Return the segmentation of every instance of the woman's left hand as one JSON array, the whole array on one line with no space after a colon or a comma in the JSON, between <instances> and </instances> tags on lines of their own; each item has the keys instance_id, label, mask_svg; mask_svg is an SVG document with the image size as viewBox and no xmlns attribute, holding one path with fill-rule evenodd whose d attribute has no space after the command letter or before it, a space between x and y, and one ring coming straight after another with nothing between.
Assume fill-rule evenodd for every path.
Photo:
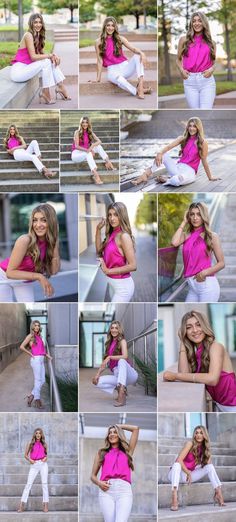
<instances>
[{"instance_id":1,"label":"woman's left hand","mask_svg":"<svg viewBox=\"0 0 236 522\"><path fill-rule=\"evenodd\" d=\"M169 381L173 382L176 381L176 374L173 372L169 371L165 371L163 375L163 380L165 381Z\"/></svg>"},{"instance_id":2,"label":"woman's left hand","mask_svg":"<svg viewBox=\"0 0 236 522\"><path fill-rule=\"evenodd\" d=\"M210 68L204 71L203 74L204 77L207 78L211 77L213 73L214 69L215 68L211 67Z\"/></svg>"},{"instance_id":3,"label":"woman's left hand","mask_svg":"<svg viewBox=\"0 0 236 522\"><path fill-rule=\"evenodd\" d=\"M105 358L102 363L101 366L102 369L105 369L107 365L110 360L110 356L109 356Z\"/></svg>"},{"instance_id":4,"label":"woman's left hand","mask_svg":"<svg viewBox=\"0 0 236 522\"><path fill-rule=\"evenodd\" d=\"M207 274L205 270L202 270L202 271L195 275L194 278L197 282L204 282L206 280Z\"/></svg>"},{"instance_id":5,"label":"woman's left hand","mask_svg":"<svg viewBox=\"0 0 236 522\"><path fill-rule=\"evenodd\" d=\"M46 462L47 461L47 457L43 457L45 458L41 459L42 462Z\"/></svg>"},{"instance_id":6,"label":"woman's left hand","mask_svg":"<svg viewBox=\"0 0 236 522\"><path fill-rule=\"evenodd\" d=\"M57 55L53 53L52 57L52 61L55 66L58 66L60 63L60 59Z\"/></svg>"},{"instance_id":7,"label":"woman's left hand","mask_svg":"<svg viewBox=\"0 0 236 522\"><path fill-rule=\"evenodd\" d=\"M107 275L109 274L109 270L106 265L103 259L104 258L100 258L100 266L104 274Z\"/></svg>"}]
</instances>

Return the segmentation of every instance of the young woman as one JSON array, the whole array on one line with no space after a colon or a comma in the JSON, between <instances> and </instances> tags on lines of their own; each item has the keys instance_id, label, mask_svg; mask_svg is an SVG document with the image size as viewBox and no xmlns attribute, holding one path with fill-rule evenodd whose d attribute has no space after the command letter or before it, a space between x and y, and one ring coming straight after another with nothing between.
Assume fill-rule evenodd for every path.
<instances>
[{"instance_id":1,"label":"young woman","mask_svg":"<svg viewBox=\"0 0 236 522\"><path fill-rule=\"evenodd\" d=\"M23 137L20 135L16 125L10 125L7 131L6 136L4 140L4 144L5 148L10 155L13 156L16 161L28 161L33 162L37 170L48 179L56 175L56 173L54 173L44 166L41 160L41 154L37 140L32 140L28 146L28 148L26 144Z\"/></svg>"},{"instance_id":2,"label":"young woman","mask_svg":"<svg viewBox=\"0 0 236 522\"><path fill-rule=\"evenodd\" d=\"M30 468L27 483L24 489L19 507L17 512L24 512L28 498L31 488L38 473L40 473L41 477L42 486L43 494L43 511L48 513L48 504L49 500L48 487L48 475L47 452L47 445L45 441L45 437L42 428L37 428L34 432L31 441L27 445L25 451L25 458L30 464Z\"/></svg>"},{"instance_id":3,"label":"young woman","mask_svg":"<svg viewBox=\"0 0 236 522\"><path fill-rule=\"evenodd\" d=\"M101 81L102 68L105 67L107 70L107 79L118 86L122 89L139 98L144 99L144 94L151 94L151 88L144 89L144 66L146 65L147 61L145 54L137 48L132 46L130 42L124 37L120 35L117 22L114 17L107 17L104 21L101 33L95 44L97 59L97 82ZM129 61L123 53L122 45L135 54ZM138 82L136 88L126 79L134 76L137 77Z\"/></svg>"},{"instance_id":4,"label":"young woman","mask_svg":"<svg viewBox=\"0 0 236 522\"><path fill-rule=\"evenodd\" d=\"M215 274L224 268L224 257L218 235L211 231L209 224L209 216L207 207L204 203L198 202L190 205L188 210L184 213L184 219L171 240L171 244L176 247L183 245L183 251L184 277L188 280L189 291L185 302L218 302L220 295L220 287ZM212 266L212 253L216 259L216 263Z\"/></svg>"},{"instance_id":5,"label":"young woman","mask_svg":"<svg viewBox=\"0 0 236 522\"><path fill-rule=\"evenodd\" d=\"M31 407L33 401L35 401L35 405L38 409L43 407L40 397L41 388L45 382L45 372L44 359L45 357L52 361L52 356L47 354L41 335L42 330L41 325L39 321L33 321L30 326L30 332L21 344L20 349L29 355L31 359L30 363L33 371L34 377L34 385L31 394L27 396L27 402L29 407ZM30 350L26 349L29 345Z\"/></svg>"},{"instance_id":6,"label":"young woman","mask_svg":"<svg viewBox=\"0 0 236 522\"><path fill-rule=\"evenodd\" d=\"M109 329L105 346L105 352L102 364L101 365L92 381L97 387L111 394L116 390L118 391L118 397L114 404L117 408L126 404L127 386L130 384L135 384L138 378L138 374L128 359L128 354L127 343L125 339L123 327L119 321L113 321ZM113 375L108 375L101 377L102 372L107 368L108 366Z\"/></svg>"},{"instance_id":7,"label":"young woman","mask_svg":"<svg viewBox=\"0 0 236 522\"><path fill-rule=\"evenodd\" d=\"M121 202L116 202L108 205L106 220L102 219L98 224L96 230L96 236L95 241L97 253L99 257L101 269L107 277L109 288L113 293L112 302L129 302L132 298L134 291L134 282L129 272L136 270L136 262L134 244L134 239L132 233L126 206ZM101 230L105 226L105 239L101 241Z\"/></svg>"},{"instance_id":8,"label":"young woman","mask_svg":"<svg viewBox=\"0 0 236 522\"><path fill-rule=\"evenodd\" d=\"M218 502L219 506L225 506L221 488L221 483L219 479L214 466L211 462L211 455L209 434L204 426L197 426L194 430L192 439L191 441L187 441L170 470L168 475L168 479L172 485L172 492L171 511L178 511L178 491L179 483L190 484L198 481L203 477L207 475L214 489L214 504Z\"/></svg>"},{"instance_id":9,"label":"young woman","mask_svg":"<svg viewBox=\"0 0 236 522\"><path fill-rule=\"evenodd\" d=\"M131 470L134 470L133 461L132 457L138 440L139 428L135 426L123 424L121 425L117 424L109 427L104 446L97 453L94 461L91 478L92 482L99 487L99 502L103 517L105 522L128 522L132 507L133 499L131 485ZM123 430L131 432L131 436L128 443ZM97 476L101 467L101 474L99 480Z\"/></svg>"},{"instance_id":10,"label":"young woman","mask_svg":"<svg viewBox=\"0 0 236 522\"><path fill-rule=\"evenodd\" d=\"M204 169L209 181L215 181L222 178L212 176L207 160L208 152L208 144L204 137L204 132L201 120L197 117L193 117L188 120L184 133L175 140L158 152L152 166L146 169L142 175L132 182L135 185L147 182L148 178L157 172L162 163L165 165L169 177L163 176L158 176L156 181L166 185L179 186L188 184L195 181L200 162L202 162ZM180 145L180 159L176 162L167 152Z\"/></svg>"},{"instance_id":11,"label":"young woman","mask_svg":"<svg viewBox=\"0 0 236 522\"><path fill-rule=\"evenodd\" d=\"M29 229L28 233L19 237L16 241L10 257L0 262L0 290L2 302L13 302L15 297L17 302L34 302L34 291L30 281L38 281L40 284L46 297L51 297L55 291L47 278L55 274L60 270L59 240L58 235L58 224L56 212L50 204L45 203L37 206L32 212L29 222Z\"/></svg>"},{"instance_id":12,"label":"young woman","mask_svg":"<svg viewBox=\"0 0 236 522\"><path fill-rule=\"evenodd\" d=\"M41 14L35 13L30 16L28 24L28 30L24 35L20 43L16 55L12 61L11 74L11 80L15 82L24 82L34 77L36 74L41 73L42 77L42 88L39 94L39 101L48 104L52 104L56 101L51 99L50 87L56 86L55 89L56 99L58 95L64 100L70 100L63 82L65 78L59 67L60 59L55 53L45 54L44 52L45 40L45 27L43 18Z\"/></svg>"},{"instance_id":13,"label":"young woman","mask_svg":"<svg viewBox=\"0 0 236 522\"><path fill-rule=\"evenodd\" d=\"M188 106L193 109L212 109L216 93L216 84L213 75L215 65L216 53L216 45L212 38L208 21L206 15L200 12L195 12L191 17L189 27L186 36L181 37L179 41L178 48L177 66L184 81L184 90Z\"/></svg>"},{"instance_id":14,"label":"young woman","mask_svg":"<svg viewBox=\"0 0 236 522\"><path fill-rule=\"evenodd\" d=\"M178 373L167 371L164 372L163 379L169 381L179 381L205 384L206 388L216 405L219 411L226 412L236 412L236 378L229 355L223 345L215 340L215 336L206 316L198 311L190 311L183 316L181 326L179 333L180 341Z\"/></svg>"},{"instance_id":15,"label":"young woman","mask_svg":"<svg viewBox=\"0 0 236 522\"><path fill-rule=\"evenodd\" d=\"M85 161L87 161L92 174L92 178L96 184L103 184L97 171L97 166L94 160L95 153L98 153L105 163L106 170L114 170L114 167L109 159L108 155L104 150L101 144L101 140L97 137L93 131L91 122L89 118L85 116L80 119L79 128L75 131L74 136L72 147L72 154L71 158L73 162L78 163Z\"/></svg>"}]
</instances>

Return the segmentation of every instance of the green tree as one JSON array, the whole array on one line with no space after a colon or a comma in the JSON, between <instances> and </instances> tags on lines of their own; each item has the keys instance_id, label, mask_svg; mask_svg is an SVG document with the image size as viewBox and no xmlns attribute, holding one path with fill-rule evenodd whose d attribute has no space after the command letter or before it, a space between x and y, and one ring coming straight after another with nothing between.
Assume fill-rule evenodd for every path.
<instances>
[{"instance_id":1,"label":"green tree","mask_svg":"<svg viewBox=\"0 0 236 522\"><path fill-rule=\"evenodd\" d=\"M236 54L236 48L235 50L236 43L236 39L235 35L236 31L236 0L220 0L218 3L218 8L214 13L213 17L221 23L224 29L224 46L227 56L227 81L233 81L232 64L231 66L232 54L232 47L234 50L234 58Z\"/></svg>"},{"instance_id":2,"label":"green tree","mask_svg":"<svg viewBox=\"0 0 236 522\"><path fill-rule=\"evenodd\" d=\"M96 14L94 6L95 3L94 0L80 0L79 7L79 16L80 22L85 23L89 21L93 20L96 18Z\"/></svg>"},{"instance_id":3,"label":"green tree","mask_svg":"<svg viewBox=\"0 0 236 522\"><path fill-rule=\"evenodd\" d=\"M59 0L39 0L38 3L38 7L42 8L45 12L50 14L53 13L58 10L64 8L68 8L70 11L71 15L70 22L73 23L74 19L73 21L74 10L78 8L78 0L73 1Z\"/></svg>"},{"instance_id":4,"label":"green tree","mask_svg":"<svg viewBox=\"0 0 236 522\"><path fill-rule=\"evenodd\" d=\"M100 0L100 4L103 12L109 16L115 16L119 20L124 16L129 14L135 16L136 22L136 29L138 29L140 24L140 16L144 15L144 20L146 20L146 16L157 16L157 4L156 0L117 0L115 3L114 0Z\"/></svg>"},{"instance_id":5,"label":"green tree","mask_svg":"<svg viewBox=\"0 0 236 522\"><path fill-rule=\"evenodd\" d=\"M158 198L158 244L159 248L170 246L172 236L179 226L183 219L184 214L193 199L193 195L189 194L160 194Z\"/></svg>"},{"instance_id":6,"label":"green tree","mask_svg":"<svg viewBox=\"0 0 236 522\"><path fill-rule=\"evenodd\" d=\"M144 196L140 202L137 208L135 219L135 224L137 227L144 224L146 225L150 225L157 222L157 199L156 194L144 194Z\"/></svg>"}]
</instances>

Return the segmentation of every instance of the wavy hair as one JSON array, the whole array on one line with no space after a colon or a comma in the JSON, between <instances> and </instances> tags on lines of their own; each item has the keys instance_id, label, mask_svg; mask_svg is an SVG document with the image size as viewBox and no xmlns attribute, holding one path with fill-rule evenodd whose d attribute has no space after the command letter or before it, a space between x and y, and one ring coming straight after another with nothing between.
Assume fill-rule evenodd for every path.
<instances>
[{"instance_id":1,"label":"wavy hair","mask_svg":"<svg viewBox=\"0 0 236 522\"><path fill-rule=\"evenodd\" d=\"M114 425L109 426L106 438L105 439L105 445L98 451L99 457L99 463L102 464L106 455L112 447L112 446L109 441L109 433L111 428L115 428L117 434L119 438L119 449L124 452L127 456L128 460L128 464L131 469L134 470L133 460L132 457L129 452L129 444L125 436L123 429L121 429L118 425L114 424Z\"/></svg>"},{"instance_id":2,"label":"wavy hair","mask_svg":"<svg viewBox=\"0 0 236 522\"><path fill-rule=\"evenodd\" d=\"M202 157L202 151L204 139L205 139L203 125L201 119L197 117L191 117L187 122L185 130L183 135L183 139L181 143L181 147L179 155L181 156L183 154L183 150L187 142L191 136L189 130L190 123L194 123L197 129L196 139L197 149L198 147L199 156Z\"/></svg>"},{"instance_id":3,"label":"wavy hair","mask_svg":"<svg viewBox=\"0 0 236 522\"><path fill-rule=\"evenodd\" d=\"M36 432L39 431L40 431L41 435L41 437L40 441L42 444L45 450L45 454L47 455L47 446L45 440L45 436L43 430L40 428L36 428L33 434L31 441L29 445L29 453L30 453L37 439L36 438Z\"/></svg>"},{"instance_id":4,"label":"wavy hair","mask_svg":"<svg viewBox=\"0 0 236 522\"><path fill-rule=\"evenodd\" d=\"M30 240L30 242L27 250L27 254L31 256L34 262L35 266L35 271L41 273L45 272L49 277L52 273L51 265L55 247L58 240L58 236L59 230L57 216L55 211L51 204L45 203L37 206L32 212L29 223L29 229L28 233ZM40 250L38 244L38 240L37 236L34 231L33 227L33 223L34 215L38 212L43 214L47 222L48 228L46 235L47 248L46 251L46 259L42 262L40 258Z\"/></svg>"},{"instance_id":5,"label":"wavy hair","mask_svg":"<svg viewBox=\"0 0 236 522\"><path fill-rule=\"evenodd\" d=\"M210 360L209 353L210 348L212 344L215 340L215 336L213 331L206 316L200 312L192 310L184 315L181 322L180 332L180 336L183 343L185 347L188 361L192 373L195 373L197 369L197 361L195 351L195 344L191 341L189 339L187 335L187 321L192 317L196 318L200 325L205 336L202 342L204 348L202 352L201 359L201 366L200 373L208 373L209 369Z\"/></svg>"},{"instance_id":6,"label":"wavy hair","mask_svg":"<svg viewBox=\"0 0 236 522\"><path fill-rule=\"evenodd\" d=\"M113 355L120 355L121 353L121 341L125 338L124 331L123 327L119 321L114 320L111 324L108 331L106 343L105 341L105 348L104 359L108 356L108 352L111 344L114 338L113 337L111 334L111 328L114 324L118 325L118 328L117 345L113 353Z\"/></svg>"},{"instance_id":7,"label":"wavy hair","mask_svg":"<svg viewBox=\"0 0 236 522\"><path fill-rule=\"evenodd\" d=\"M83 138L84 130L82 126L84 120L85 121L88 123L88 129L87 129L89 140L90 146L93 140L93 133L91 121L89 117L87 116L83 116L80 120L78 129L75 131L74 136L74 141L77 141L82 140L83 142Z\"/></svg>"},{"instance_id":8,"label":"wavy hair","mask_svg":"<svg viewBox=\"0 0 236 522\"><path fill-rule=\"evenodd\" d=\"M103 23L102 30L99 36L100 40L99 49L99 53L102 58L105 54L106 44L107 33L106 32L106 25L111 21L114 25L114 32L112 36L114 44L114 55L116 56L120 56L122 48L122 42L119 33L118 25L116 20L114 17L110 16L105 19Z\"/></svg>"},{"instance_id":9,"label":"wavy hair","mask_svg":"<svg viewBox=\"0 0 236 522\"><path fill-rule=\"evenodd\" d=\"M194 230L194 226L191 224L190 215L192 209L197 208L199 211L203 222L202 226L204 227L204 240L206 244L207 248L207 253L209 256L213 249L212 240L212 231L210 230L209 219L209 214L207 206L204 203L200 202L194 202L190 204L187 214L187 217L189 230L190 234Z\"/></svg>"},{"instance_id":10,"label":"wavy hair","mask_svg":"<svg viewBox=\"0 0 236 522\"><path fill-rule=\"evenodd\" d=\"M193 21L194 17L198 16L200 18L203 25L203 30L202 35L205 42L206 42L210 49L210 56L213 61L214 61L216 57L215 54L215 50L214 45L211 34L209 23L207 18L205 14L201 12L196 12L194 13L193 13L190 19L189 27L186 36L186 40L185 40L181 54L181 58L188 55L188 51L191 44L195 45L194 44L194 39L195 33L193 27Z\"/></svg>"},{"instance_id":11,"label":"wavy hair","mask_svg":"<svg viewBox=\"0 0 236 522\"><path fill-rule=\"evenodd\" d=\"M42 15L39 13L35 13L30 16L28 23L28 29L31 34L32 34L35 51L36 54L43 54L43 50L45 45L45 31L46 33L44 21ZM42 27L39 33L35 33L33 26L34 21L38 18L39 18L42 24Z\"/></svg>"},{"instance_id":12,"label":"wavy hair","mask_svg":"<svg viewBox=\"0 0 236 522\"><path fill-rule=\"evenodd\" d=\"M14 137L18 139L20 142L21 145L23 142L23 138L24 137L20 136L17 126L14 124L10 124L8 128L4 139L3 142L5 148L7 149L8 147L8 142L11 136L10 131L11 128L14 128L15 132L15 133Z\"/></svg>"},{"instance_id":13,"label":"wavy hair","mask_svg":"<svg viewBox=\"0 0 236 522\"><path fill-rule=\"evenodd\" d=\"M207 430L204 426L200 425L199 425L194 428L192 439L192 446L191 451L193 454L195 458L195 462L197 465L201 465L201 467L203 467L208 464L211 457L210 440L209 435ZM196 440L195 435L196 437L196 430L201 429L203 433L204 438L201 444L201 454L199 451L199 445Z\"/></svg>"},{"instance_id":14,"label":"wavy hair","mask_svg":"<svg viewBox=\"0 0 236 522\"><path fill-rule=\"evenodd\" d=\"M132 232L128 214L126 205L124 203L120 202L115 202L110 204L107 208L106 220L105 233L105 238L98 252L99 255L101 255L106 245L113 230L113 228L109 223L109 218L108 220L109 212L112 208L117 213L119 220L119 225L121 229L122 233L126 232L130 235L134 248L135 246L135 241Z\"/></svg>"},{"instance_id":15,"label":"wavy hair","mask_svg":"<svg viewBox=\"0 0 236 522\"><path fill-rule=\"evenodd\" d=\"M33 343L36 343L36 339L34 330L35 324L39 324L39 331L38 335L42 336L41 335L42 329L41 324L39 320L36 320L32 321L30 325L30 329L31 339Z\"/></svg>"}]
</instances>

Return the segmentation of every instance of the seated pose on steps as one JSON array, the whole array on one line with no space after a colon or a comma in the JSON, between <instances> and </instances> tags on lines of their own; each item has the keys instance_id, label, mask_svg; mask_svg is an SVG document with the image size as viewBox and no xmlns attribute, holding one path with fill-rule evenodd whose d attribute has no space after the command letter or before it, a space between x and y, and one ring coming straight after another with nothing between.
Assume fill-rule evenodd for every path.
<instances>
[{"instance_id":1,"label":"seated pose on steps","mask_svg":"<svg viewBox=\"0 0 236 522\"><path fill-rule=\"evenodd\" d=\"M55 94L59 96L64 100L70 100L63 82L65 78L59 67L60 59L55 53L45 54L44 52L45 40L45 27L43 18L41 14L35 13L30 16L28 23L29 27L28 31L24 34L15 57L12 61L11 74L11 80L15 82L25 82L32 78L38 73L42 73L42 89L39 95L39 101L48 104L52 104L56 102L51 97L50 88L55 86Z\"/></svg>"},{"instance_id":2,"label":"seated pose on steps","mask_svg":"<svg viewBox=\"0 0 236 522\"><path fill-rule=\"evenodd\" d=\"M43 512L48 512L48 504L49 500L48 487L48 471L47 456L48 454L47 449L47 445L45 441L45 437L42 428L37 428L34 432L31 441L27 444L25 452L25 458L30 464L30 468L27 483L24 489L19 507L17 512L23 512L25 509L30 491L33 484L38 473L40 473L42 485L43 495Z\"/></svg>"},{"instance_id":3,"label":"seated pose on steps","mask_svg":"<svg viewBox=\"0 0 236 522\"><path fill-rule=\"evenodd\" d=\"M109 427L104 446L96 454L92 470L91 479L94 484L99 487L99 502L104 522L128 522L132 508L133 498L131 483L131 470L134 470L133 460L132 457L138 441L139 431L138 426L123 424L116 424ZM131 436L128 442L123 431L131 431ZM97 476L101 468L101 472L99 480Z\"/></svg>"},{"instance_id":4,"label":"seated pose on steps","mask_svg":"<svg viewBox=\"0 0 236 522\"><path fill-rule=\"evenodd\" d=\"M124 331L120 321L113 321L109 329L107 336L106 347L103 361L95 376L92 381L97 387L111 394L116 390L118 391L118 397L114 404L115 408L126 405L127 386L130 384L135 384L138 378L138 374L128 359L128 354L127 343L124 337ZM105 370L107 366L108 366L112 374L101 377L101 373Z\"/></svg>"},{"instance_id":5,"label":"seated pose on steps","mask_svg":"<svg viewBox=\"0 0 236 522\"><path fill-rule=\"evenodd\" d=\"M172 487L171 511L178 511L178 493L179 483L190 484L198 481L204 476L208 475L208 478L212 485L214 492L213 501L221 507L225 505L221 489L221 483L219 479L214 466L211 462L211 455L209 435L205 427L203 426L196 426L194 430L192 440L187 442L179 454L175 462L171 468L168 475L168 479L171 483Z\"/></svg>"},{"instance_id":6,"label":"seated pose on steps","mask_svg":"<svg viewBox=\"0 0 236 522\"><path fill-rule=\"evenodd\" d=\"M114 17L107 17L104 21L101 33L99 37L96 41L95 47L97 56L97 82L101 82L102 67L107 68L107 79L118 86L122 89L139 98L144 99L144 94L151 94L151 88L144 89L144 66L146 65L147 61L145 54L140 50L132 45L126 38L119 34L118 24ZM129 61L123 53L122 45L135 54ZM135 76L138 81L136 88L126 79Z\"/></svg>"},{"instance_id":7,"label":"seated pose on steps","mask_svg":"<svg viewBox=\"0 0 236 522\"><path fill-rule=\"evenodd\" d=\"M36 408L43 408L43 406L40 397L41 388L45 382L45 372L44 359L45 357L50 360L52 360L51 356L47 354L41 335L42 330L41 325L39 321L33 321L30 326L30 334L28 334L20 346L20 349L29 355L31 359L30 363L33 371L34 377L34 385L31 394L27 396L27 403L30 408L34 400ZM25 347L29 346L30 350Z\"/></svg>"},{"instance_id":8,"label":"seated pose on steps","mask_svg":"<svg viewBox=\"0 0 236 522\"><path fill-rule=\"evenodd\" d=\"M205 384L208 392L216 404L217 411L228 412L236 412L236 378L229 355L224 346L215 340L215 336L213 331L206 316L198 311L192 310L183 316L179 333L180 343L178 372L165 371L163 375L163 380L172 382L176 381Z\"/></svg>"},{"instance_id":9,"label":"seated pose on steps","mask_svg":"<svg viewBox=\"0 0 236 522\"><path fill-rule=\"evenodd\" d=\"M56 175L56 173L54 173L44 166L41 160L41 154L37 140L32 140L28 146L26 144L23 137L19 135L19 132L16 125L10 125L7 131L6 136L4 140L4 145L8 153L13 156L16 161L28 161L33 162L37 170L48 179Z\"/></svg>"},{"instance_id":10,"label":"seated pose on steps","mask_svg":"<svg viewBox=\"0 0 236 522\"><path fill-rule=\"evenodd\" d=\"M158 152L151 167L147 168L142 175L132 182L135 185L147 182L148 178L157 172L162 163L164 164L168 172L168 176L157 176L157 182L163 183L165 185L171 185L176 187L194 182L195 181L200 162L202 162L205 171L209 181L215 181L222 178L217 177L213 177L207 161L208 151L208 144L204 137L204 132L201 120L197 117L193 117L188 120L183 136L182 135ZM180 145L180 159L176 162L168 153L168 151Z\"/></svg>"},{"instance_id":11,"label":"seated pose on steps","mask_svg":"<svg viewBox=\"0 0 236 522\"><path fill-rule=\"evenodd\" d=\"M71 158L73 162L78 163L85 161L87 161L92 174L92 178L96 184L103 184L97 171L97 166L94 160L94 156L97 152L104 161L107 170L114 170L114 167L109 159L108 155L104 150L101 144L101 140L96 136L92 129L92 125L90 120L86 115L80 119L79 127L74 134L74 138L72 146L72 154Z\"/></svg>"},{"instance_id":12,"label":"seated pose on steps","mask_svg":"<svg viewBox=\"0 0 236 522\"><path fill-rule=\"evenodd\" d=\"M30 282L35 281L39 282L43 290L46 297L51 297L54 293L54 289L49 281L48 277L57 273L60 269L60 263L57 215L52 205L45 203L37 206L32 212L29 222L29 229L28 233L19 237L16 241L12 251L10 257L0 262L0 296L2 302L13 302L15 298L17 302L34 302L34 290ZM20 280L19 284L17 280Z\"/></svg>"}]
</instances>

